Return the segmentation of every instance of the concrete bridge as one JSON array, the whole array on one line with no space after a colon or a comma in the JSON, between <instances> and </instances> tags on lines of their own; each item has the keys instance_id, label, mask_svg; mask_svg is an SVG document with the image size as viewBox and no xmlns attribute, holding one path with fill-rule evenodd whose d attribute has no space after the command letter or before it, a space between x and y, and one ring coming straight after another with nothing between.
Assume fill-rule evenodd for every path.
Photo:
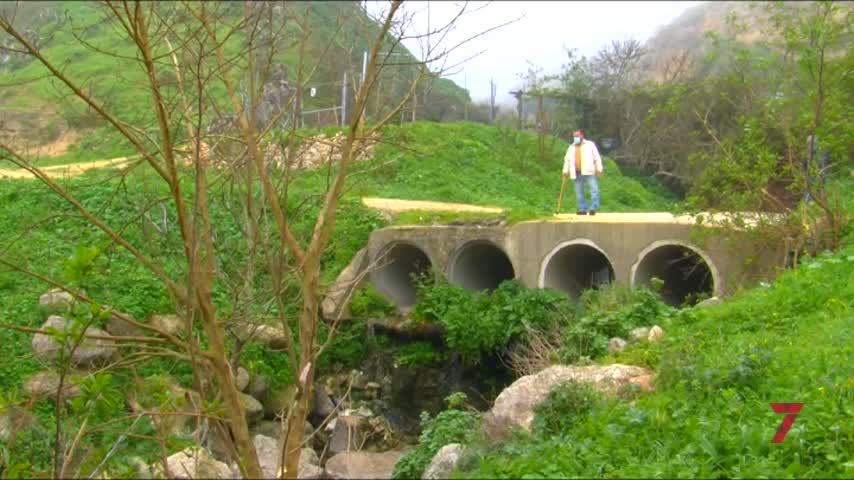
<instances>
[{"instance_id":1,"label":"concrete bridge","mask_svg":"<svg viewBox=\"0 0 854 480\"><path fill-rule=\"evenodd\" d=\"M648 285L653 276L663 280L662 297L670 304L678 306L695 294L724 295L740 285L772 278L785 252L758 244L750 235L750 231L697 226L691 216L676 217L668 213L606 213L592 217L565 215L550 220L524 222L509 226L405 226L384 228L374 232L357 263L349 268L354 271L369 269L367 276L379 292L405 311L416 301L412 275L433 269L451 282L472 290L494 289L504 280L515 279L530 288L555 288L575 298L585 289L600 284L613 282L632 286Z\"/></svg>"}]
</instances>

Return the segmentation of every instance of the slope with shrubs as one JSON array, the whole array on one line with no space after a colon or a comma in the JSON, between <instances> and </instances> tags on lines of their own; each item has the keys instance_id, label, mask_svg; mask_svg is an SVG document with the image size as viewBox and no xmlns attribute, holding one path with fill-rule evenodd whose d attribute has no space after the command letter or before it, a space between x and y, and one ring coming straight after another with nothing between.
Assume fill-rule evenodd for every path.
<instances>
[{"instance_id":1,"label":"slope with shrubs","mask_svg":"<svg viewBox=\"0 0 854 480\"><path fill-rule=\"evenodd\" d=\"M324 281L332 281L367 240L372 231L389 223L378 214L360 204L359 196L368 195L478 203L520 210L527 215L550 214L559 184L559 171L564 142L555 141L547 163L536 161L536 136L526 133L506 132L493 127L473 124L415 123L385 128L371 160L357 163L341 204L332 240L322 259ZM157 279L97 230L78 217L75 211L36 180L0 180L0 246L0 255L49 278L66 281L69 259L73 265L85 251L75 253L77 245L98 250L87 266L88 291L99 301L141 319L157 313L167 313L172 308L169 296ZM137 170L121 180L111 170L92 171L62 183L91 211L97 212L112 228L121 229L128 241L153 258L173 277L181 275L184 261L173 213L143 215L142 206L164 192L154 177ZM48 287L25 275L0 268L0 320L37 328L44 319L36 307L36 300ZM603 180L603 203L614 209L658 209L672 204L662 189L647 189L639 181L620 175L609 161L610 168ZM327 171L321 170L298 174L290 191L291 219L295 233L302 239L311 230L318 207L318 194L326 188ZM227 251L240 243L241 231L231 205L223 204L219 195L211 195L213 222L219 246ZM10 348L6 361L29 356L29 342L26 334L0 329L0 340ZM22 378L38 368L34 361L22 361L0 371L0 389L19 386ZM222 284L214 289L223 313L228 314L230 300ZM241 252L235 250L227 260L239 265ZM279 368L274 377L283 379L288 376L286 368ZM281 363L285 357L281 353L265 357ZM192 191L192 180L187 177L184 187ZM623 195L633 201L622 202ZM308 129L306 135L319 133Z\"/></svg>"},{"instance_id":2,"label":"slope with shrubs","mask_svg":"<svg viewBox=\"0 0 854 480\"><path fill-rule=\"evenodd\" d=\"M773 285L764 285L738 295L718 307L686 309L659 319L667 335L658 344L640 343L605 361L643 365L657 370L656 392L629 403L599 397L570 384L555 391L537 411L534 432L495 446L484 440L474 442L460 465L459 476L472 478L591 477L718 477L848 477L854 473L854 322L854 244L840 252L821 255L782 275ZM770 442L783 417L772 412L769 402L801 402L805 404L784 441L774 445Z\"/></svg>"}]
</instances>

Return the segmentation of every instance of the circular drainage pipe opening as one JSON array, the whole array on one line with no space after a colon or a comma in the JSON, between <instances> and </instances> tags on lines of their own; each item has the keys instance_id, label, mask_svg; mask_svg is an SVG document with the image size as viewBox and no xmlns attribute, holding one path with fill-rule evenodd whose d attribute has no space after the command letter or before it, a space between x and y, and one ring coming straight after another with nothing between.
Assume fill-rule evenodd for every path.
<instances>
[{"instance_id":1,"label":"circular drainage pipe opening","mask_svg":"<svg viewBox=\"0 0 854 480\"><path fill-rule=\"evenodd\" d=\"M546 258L541 285L542 287L555 289L563 291L574 298L578 298L584 290L611 283L615 277L613 267L605 254L596 247L583 243L572 243L557 249L553 254Z\"/></svg>"},{"instance_id":2,"label":"circular drainage pipe opening","mask_svg":"<svg viewBox=\"0 0 854 480\"><path fill-rule=\"evenodd\" d=\"M515 278L515 272L509 257L498 247L488 241L475 241L462 246L451 259L448 277L450 281L470 291L493 290L506 280L511 280Z\"/></svg>"},{"instance_id":3,"label":"circular drainage pipe opening","mask_svg":"<svg viewBox=\"0 0 854 480\"><path fill-rule=\"evenodd\" d=\"M382 266L372 273L371 280L376 289L400 309L406 309L414 304L416 299L416 291L413 277L428 272L432 265L430 260L424 251L414 245L399 243L387 249L384 254L380 255L378 263Z\"/></svg>"},{"instance_id":4,"label":"circular drainage pipe opening","mask_svg":"<svg viewBox=\"0 0 854 480\"><path fill-rule=\"evenodd\" d=\"M699 253L686 246L674 244L660 246L650 251L640 260L634 275L633 284L638 285L649 286L651 279L655 277L663 281L661 296L666 303L673 306L680 306L686 303L692 305L696 303L704 296L712 295L714 291L714 280L711 268Z\"/></svg>"}]
</instances>

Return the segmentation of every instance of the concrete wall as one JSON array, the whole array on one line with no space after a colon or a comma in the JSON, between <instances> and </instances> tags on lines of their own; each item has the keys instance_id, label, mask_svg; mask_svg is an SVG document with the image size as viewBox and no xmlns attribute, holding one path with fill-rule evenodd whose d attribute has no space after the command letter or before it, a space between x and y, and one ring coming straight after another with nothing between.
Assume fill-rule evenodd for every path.
<instances>
[{"instance_id":1,"label":"concrete wall","mask_svg":"<svg viewBox=\"0 0 854 480\"><path fill-rule=\"evenodd\" d=\"M730 292L735 285L773 277L775 261L782 258L782 251L762 251L746 232L728 232L705 237L700 245L692 239L693 225L670 222L624 222L538 221L521 223L509 227L455 226L428 226L392 227L379 230L371 235L367 249L368 258L373 262L383 258L386 265L399 261L386 253L396 244L412 245L424 252L435 269L455 283L474 285L482 284L491 275L504 275L499 256L502 251L512 266L512 276L528 287L559 286L569 292L582 286L577 281L587 282L588 277L607 279L610 272L615 283L632 285L636 281L641 283L652 274L667 278L665 286L678 296L692 288L707 288L718 297ZM387 267L379 267L368 276L392 301L412 295L402 295L394 288L406 288L398 277L394 282L382 277L388 273ZM702 261L699 269L687 266L692 262L677 257L681 251L694 252ZM668 269L680 268L678 276ZM593 274L604 265L609 268ZM703 284L702 278L708 278L709 284ZM704 277L697 276L704 267Z\"/></svg>"}]
</instances>

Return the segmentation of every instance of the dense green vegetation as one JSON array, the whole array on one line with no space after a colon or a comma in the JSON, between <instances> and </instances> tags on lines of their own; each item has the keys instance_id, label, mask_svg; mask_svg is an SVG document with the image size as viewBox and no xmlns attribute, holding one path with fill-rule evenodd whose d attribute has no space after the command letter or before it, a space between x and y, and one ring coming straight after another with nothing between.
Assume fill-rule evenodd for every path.
<instances>
[{"instance_id":1,"label":"dense green vegetation","mask_svg":"<svg viewBox=\"0 0 854 480\"><path fill-rule=\"evenodd\" d=\"M550 214L557 189L564 145L556 140L547 163L535 160L536 138L529 134L509 132L481 125L419 123L386 127L372 159L358 164L342 203L332 242L323 257L323 278L330 282L366 241L371 231L388 223L357 200L362 195L469 202L500 206L529 217ZM145 321L150 315L173 312L174 306L164 287L129 255L77 215L63 200L46 192L44 185L34 180L3 180L0 185L2 257L43 276L82 287L95 300ZM140 208L166 193L151 174L139 169L120 180L108 170L96 170L62 183L87 208L96 213L144 253L155 257L168 274L177 278L185 274L174 214L155 207L148 213ZM48 287L27 275L0 268L0 319L24 327L39 327L45 319L35 301ZM4 329L0 331L0 341L7 346L0 377L5 403L17 402L23 381L42 368L30 355L30 334ZM621 175L610 161L602 189L605 208L635 210L667 208L672 202L660 189L646 189L639 181ZM358 321L344 324L321 360L321 371L334 367L356 368L372 349L364 339L365 323ZM243 364L254 374L264 374L274 388L292 382L286 354L251 343L242 349ZM324 171L305 172L294 181L289 206L302 208L291 220L299 235L308 230L317 208L309 196L325 188L326 175ZM221 249L232 252L223 268L241 262L240 250L229 250L241 233L234 211L218 195L211 195L213 223ZM519 307L510 314L520 329L529 313L539 318L525 298L542 307L556 299L544 292L524 290L509 283L496 295ZM393 353L400 365L425 365L443 361L444 355L428 344L411 344ZM362 318L380 317L390 312L390 305L371 290L359 290L352 308ZM189 368L180 361L163 360L150 363L142 370L152 375L168 373L184 385L192 383ZM233 311L227 285L217 283L213 293L224 319ZM490 307L486 295L480 301L457 306L458 311L479 306L495 313L486 320L498 327L507 316ZM485 345L453 345L467 352L492 349L507 344L506 331ZM17 454L49 447L48 438L16 441ZM101 380L113 390L127 390L132 376L115 375ZM45 399L35 408L45 428L50 428L54 411ZM157 454L154 442L135 442L135 453L147 458ZM104 319L83 311L79 319L102 327ZM129 422L118 422L115 431L102 439L107 445ZM107 421L108 414L90 417L89 421ZM451 329L450 342L466 337L463 331L456 337ZM117 407L109 401L105 408L115 414ZM31 468L46 468L46 464L35 462ZM125 464L123 455L116 467Z\"/></svg>"},{"instance_id":2,"label":"dense green vegetation","mask_svg":"<svg viewBox=\"0 0 854 480\"><path fill-rule=\"evenodd\" d=\"M770 284L744 292L719 307L687 309L661 320L667 335L660 343L637 343L615 357L616 361L653 367L658 373L655 392L629 403L619 400L583 400L590 408L566 400L583 394L560 390L538 411L538 429L530 436L520 436L505 444L491 448L474 446L462 468L464 477L573 477L850 477L854 471L849 452L854 451L854 335L854 248L850 245L843 251L814 258ZM806 404L782 444L769 443L782 418L770 410L769 402L802 402Z\"/></svg>"}]
</instances>

